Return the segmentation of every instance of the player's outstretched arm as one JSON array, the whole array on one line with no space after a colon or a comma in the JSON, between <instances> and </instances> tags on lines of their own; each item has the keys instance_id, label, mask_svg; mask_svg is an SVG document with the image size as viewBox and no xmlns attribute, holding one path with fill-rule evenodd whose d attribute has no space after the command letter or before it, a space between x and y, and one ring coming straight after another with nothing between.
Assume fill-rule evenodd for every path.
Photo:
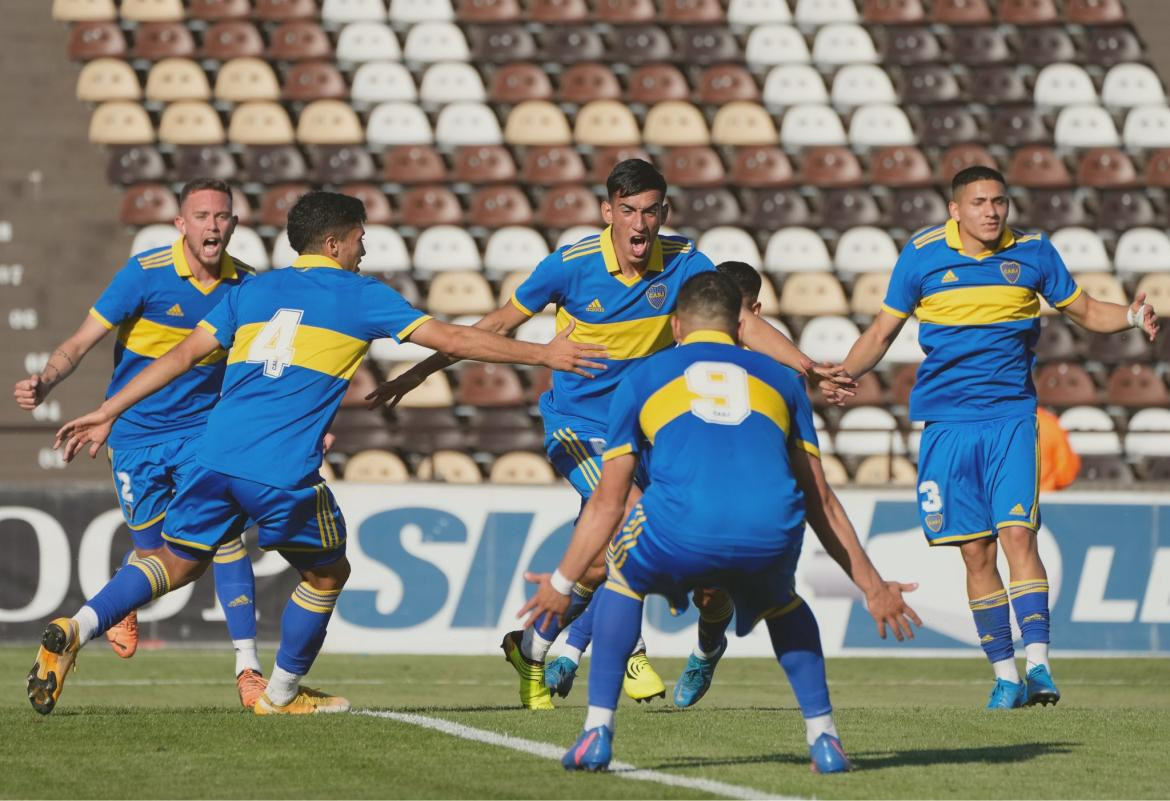
<instances>
[{"instance_id":1,"label":"player's outstretched arm","mask_svg":"<svg viewBox=\"0 0 1170 801\"><path fill-rule=\"evenodd\" d=\"M517 618L529 615L523 626L528 627L540 616L550 612L560 616L567 610L570 590L608 545L624 514L637 463L638 456L631 452L606 461L603 466L600 482L582 511L569 545L556 571L552 574L525 572L525 580L538 584L537 592L517 613Z\"/></svg>"},{"instance_id":2,"label":"player's outstretched arm","mask_svg":"<svg viewBox=\"0 0 1170 801\"><path fill-rule=\"evenodd\" d=\"M487 362L525 364L537 366L546 366L554 370L572 372L585 377L594 377L588 370L604 370L606 366L591 359L606 358L607 352L603 346L569 340L574 326L572 322L547 344L543 345L518 341L478 328L449 324L433 319L425 322L408 336L411 342L432 348L453 359L471 359Z\"/></svg>"},{"instance_id":3,"label":"player's outstretched arm","mask_svg":"<svg viewBox=\"0 0 1170 801\"><path fill-rule=\"evenodd\" d=\"M1129 307L1092 298L1087 292L1082 291L1073 302L1060 310L1082 327L1096 333L1115 333L1131 328L1142 329L1152 342L1159 331L1159 321L1152 307L1145 302L1146 298L1145 293L1139 293Z\"/></svg>"},{"instance_id":4,"label":"player's outstretched arm","mask_svg":"<svg viewBox=\"0 0 1170 801\"><path fill-rule=\"evenodd\" d=\"M808 377L810 381L815 382L830 403L842 405L847 398L854 395L856 381L843 370L841 366L817 363L806 355L789 339L764 320L753 314L741 314L741 336L743 344L753 350L764 354Z\"/></svg>"},{"instance_id":5,"label":"player's outstretched arm","mask_svg":"<svg viewBox=\"0 0 1170 801\"><path fill-rule=\"evenodd\" d=\"M53 448L64 448L63 455L66 461L71 461L83 448L88 447L90 457L94 458L109 434L113 423L125 410L162 388L220 347L219 343L211 333L201 327L196 329L176 346L142 370L117 393L109 398L95 411L67 423L57 433Z\"/></svg>"},{"instance_id":6,"label":"player's outstretched arm","mask_svg":"<svg viewBox=\"0 0 1170 801\"><path fill-rule=\"evenodd\" d=\"M907 318L899 317L881 309L871 324L852 346L842 366L846 374L856 380L874 367L883 357L901 330Z\"/></svg>"},{"instance_id":7,"label":"player's outstretched arm","mask_svg":"<svg viewBox=\"0 0 1170 801\"><path fill-rule=\"evenodd\" d=\"M883 580L861 545L856 533L838 498L825 479L820 459L801 448L793 448L790 454L796 479L805 496L807 519L827 553L835 560L864 594L868 611L875 620L880 638L885 639L887 625L898 641L915 636L911 622L921 627L920 617L903 599L902 595L917 588L917 583L903 583Z\"/></svg>"},{"instance_id":8,"label":"player's outstretched arm","mask_svg":"<svg viewBox=\"0 0 1170 801\"><path fill-rule=\"evenodd\" d=\"M54 349L41 372L16 382L13 394L17 403L22 409L31 410L43 402L53 388L67 378L77 367L86 354L107 334L108 329L88 314L76 332Z\"/></svg>"}]
</instances>

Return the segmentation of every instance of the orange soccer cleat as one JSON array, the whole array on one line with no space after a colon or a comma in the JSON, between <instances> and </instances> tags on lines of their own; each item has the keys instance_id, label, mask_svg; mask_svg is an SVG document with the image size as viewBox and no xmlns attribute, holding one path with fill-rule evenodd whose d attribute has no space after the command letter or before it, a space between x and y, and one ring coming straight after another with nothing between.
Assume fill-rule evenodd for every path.
<instances>
[{"instance_id":1,"label":"orange soccer cleat","mask_svg":"<svg viewBox=\"0 0 1170 801\"><path fill-rule=\"evenodd\" d=\"M237 687L241 705L246 709L251 710L267 688L267 680L257 671L247 667L237 675Z\"/></svg>"},{"instance_id":2,"label":"orange soccer cleat","mask_svg":"<svg viewBox=\"0 0 1170 801\"><path fill-rule=\"evenodd\" d=\"M139 637L137 614L136 610L129 613L119 622L106 631L105 635L113 650L119 657L126 659L130 658L136 653Z\"/></svg>"}]
</instances>

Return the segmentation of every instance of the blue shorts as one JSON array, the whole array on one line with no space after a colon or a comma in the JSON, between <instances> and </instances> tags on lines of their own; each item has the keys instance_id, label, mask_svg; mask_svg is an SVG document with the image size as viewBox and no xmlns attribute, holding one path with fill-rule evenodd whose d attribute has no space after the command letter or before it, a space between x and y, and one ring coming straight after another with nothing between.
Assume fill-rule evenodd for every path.
<instances>
[{"instance_id":1,"label":"blue shorts","mask_svg":"<svg viewBox=\"0 0 1170 801\"><path fill-rule=\"evenodd\" d=\"M567 421L546 419L546 434L545 445L548 458L558 473L569 481L581 496L583 502L591 496L600 481L602 466L602 456L606 447L605 435L595 430L577 425L570 425ZM647 473L640 458L634 482L643 489L648 483Z\"/></svg>"},{"instance_id":2,"label":"blue shorts","mask_svg":"<svg viewBox=\"0 0 1170 801\"><path fill-rule=\"evenodd\" d=\"M230 476L197 464L171 504L162 537L180 554L192 557L209 556L221 544L241 534L255 520L258 527L258 544L261 549L280 551L298 569L319 566L338 560L345 552L346 528L341 512L330 489L322 482L291 490L278 488L246 479Z\"/></svg>"},{"instance_id":3,"label":"blue shorts","mask_svg":"<svg viewBox=\"0 0 1170 801\"><path fill-rule=\"evenodd\" d=\"M734 547L717 552L698 552L682 547L652 530L640 503L635 506L622 530L607 549L607 589L640 599L649 594L665 595L675 614L685 611L688 605L687 593L696 588L721 588L728 592L735 606L737 635L746 636L760 620L781 616L800 606L803 601L796 593L794 577L803 539L803 528L790 532L789 545L784 551L771 555L736 553Z\"/></svg>"},{"instance_id":4,"label":"blue shorts","mask_svg":"<svg viewBox=\"0 0 1170 801\"><path fill-rule=\"evenodd\" d=\"M163 546L162 531L168 507L180 486L195 466L194 457L203 434L197 434L146 447L131 449L107 449L117 497L126 523L131 532L134 548L140 550L154 550Z\"/></svg>"},{"instance_id":5,"label":"blue shorts","mask_svg":"<svg viewBox=\"0 0 1170 801\"><path fill-rule=\"evenodd\" d=\"M956 423L928 423L921 438L918 472L919 511L924 534L931 545L958 544L976 539L996 536L999 528L1021 526L1034 530L1039 528L1039 466L1036 415L1024 415L999 420Z\"/></svg>"}]
</instances>

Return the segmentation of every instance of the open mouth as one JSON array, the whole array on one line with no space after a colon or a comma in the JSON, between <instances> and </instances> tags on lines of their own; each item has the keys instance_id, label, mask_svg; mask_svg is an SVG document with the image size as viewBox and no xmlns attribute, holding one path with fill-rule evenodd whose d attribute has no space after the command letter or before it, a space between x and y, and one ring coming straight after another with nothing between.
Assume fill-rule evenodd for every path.
<instances>
[{"instance_id":1,"label":"open mouth","mask_svg":"<svg viewBox=\"0 0 1170 801\"><path fill-rule=\"evenodd\" d=\"M645 258L649 250L649 241L647 237L638 233L630 237L630 247L632 255L637 259L641 259Z\"/></svg>"},{"instance_id":2,"label":"open mouth","mask_svg":"<svg viewBox=\"0 0 1170 801\"><path fill-rule=\"evenodd\" d=\"M213 259L218 257L222 249L223 241L220 237L214 236L208 236L203 239L201 243L201 255L208 259Z\"/></svg>"}]
</instances>

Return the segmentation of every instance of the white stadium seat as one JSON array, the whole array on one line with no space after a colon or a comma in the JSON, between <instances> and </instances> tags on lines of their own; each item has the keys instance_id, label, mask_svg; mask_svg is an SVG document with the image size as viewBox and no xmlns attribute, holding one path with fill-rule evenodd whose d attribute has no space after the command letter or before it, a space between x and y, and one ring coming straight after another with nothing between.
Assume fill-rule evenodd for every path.
<instances>
[{"instance_id":1,"label":"white stadium seat","mask_svg":"<svg viewBox=\"0 0 1170 801\"><path fill-rule=\"evenodd\" d=\"M322 22L327 25L335 25L363 21L383 21L387 18L386 9L382 0L322 0L320 13Z\"/></svg>"},{"instance_id":2,"label":"white stadium seat","mask_svg":"<svg viewBox=\"0 0 1170 801\"><path fill-rule=\"evenodd\" d=\"M1127 433L1124 440L1125 451L1130 456L1170 456L1170 410L1157 408L1147 408L1136 412L1129 421Z\"/></svg>"},{"instance_id":3,"label":"white stadium seat","mask_svg":"<svg viewBox=\"0 0 1170 801\"><path fill-rule=\"evenodd\" d=\"M366 139L369 144L379 146L414 144L430 144L434 141L430 124L423 110L417 104L406 102L388 102L377 105L370 114L366 131Z\"/></svg>"},{"instance_id":4,"label":"white stadium seat","mask_svg":"<svg viewBox=\"0 0 1170 801\"><path fill-rule=\"evenodd\" d=\"M827 105L809 105L793 106L786 111L781 124L780 139L784 146L793 148L832 145L847 145L847 140L845 130L837 113Z\"/></svg>"},{"instance_id":5,"label":"white stadium seat","mask_svg":"<svg viewBox=\"0 0 1170 801\"><path fill-rule=\"evenodd\" d=\"M793 18L786 2L778 2L774 0L730 0L727 6L726 17L728 24L738 26L756 26L779 23L789 23Z\"/></svg>"},{"instance_id":6,"label":"white stadium seat","mask_svg":"<svg viewBox=\"0 0 1170 801\"><path fill-rule=\"evenodd\" d=\"M843 362L850 349L860 335L858 327L849 318L837 316L825 316L811 319L803 328L799 341L800 350L815 361L837 363Z\"/></svg>"},{"instance_id":7,"label":"white stadium seat","mask_svg":"<svg viewBox=\"0 0 1170 801\"><path fill-rule=\"evenodd\" d=\"M474 239L463 228L452 225L439 225L428 228L421 232L416 242L413 253L413 263L415 270L424 273L452 271L481 270L482 265L480 255Z\"/></svg>"},{"instance_id":8,"label":"white stadium seat","mask_svg":"<svg viewBox=\"0 0 1170 801\"><path fill-rule=\"evenodd\" d=\"M880 66L873 64L849 64L840 68L833 78L831 92L831 102L835 107L848 108L874 103L889 104L898 104L898 96L894 86L887 72Z\"/></svg>"},{"instance_id":9,"label":"white stadium seat","mask_svg":"<svg viewBox=\"0 0 1170 801\"><path fill-rule=\"evenodd\" d=\"M1136 149L1170 148L1170 108L1164 105L1151 105L1132 108L1127 115L1123 128L1122 140L1127 148Z\"/></svg>"},{"instance_id":10,"label":"white stadium seat","mask_svg":"<svg viewBox=\"0 0 1170 801\"><path fill-rule=\"evenodd\" d=\"M1046 65L1037 76L1033 91L1034 103L1039 106L1052 106L1089 105L1098 103L1097 93L1091 78L1082 67L1073 64L1062 63Z\"/></svg>"},{"instance_id":11,"label":"white stadium seat","mask_svg":"<svg viewBox=\"0 0 1170 801\"><path fill-rule=\"evenodd\" d=\"M1086 406L1076 406L1068 409L1059 416L1060 425L1068 432L1069 443L1078 455L1113 455L1122 453L1122 444L1112 419L1105 411L1099 408Z\"/></svg>"},{"instance_id":12,"label":"white stadium seat","mask_svg":"<svg viewBox=\"0 0 1170 801\"><path fill-rule=\"evenodd\" d=\"M774 108L802 104L826 104L829 98L822 78L819 72L809 64L782 64L772 68L765 77L762 99L764 105Z\"/></svg>"},{"instance_id":13,"label":"white stadium seat","mask_svg":"<svg viewBox=\"0 0 1170 801\"><path fill-rule=\"evenodd\" d=\"M440 105L459 102L484 102L488 97L481 77L473 66L465 62L441 62L428 67L422 78L419 89L419 97L422 102Z\"/></svg>"},{"instance_id":14,"label":"white stadium seat","mask_svg":"<svg viewBox=\"0 0 1170 801\"><path fill-rule=\"evenodd\" d=\"M174 225L165 223L146 225L137 231L131 244L131 255L143 252L143 251L170 245L177 241L180 235Z\"/></svg>"},{"instance_id":15,"label":"white stadium seat","mask_svg":"<svg viewBox=\"0 0 1170 801\"><path fill-rule=\"evenodd\" d=\"M919 324L917 319L912 316L907 319L898 335L885 354L883 361L895 364L908 363L919 363L926 357L918 342L918 332Z\"/></svg>"},{"instance_id":16,"label":"white stadium seat","mask_svg":"<svg viewBox=\"0 0 1170 801\"><path fill-rule=\"evenodd\" d=\"M445 22L450 22L454 20L455 16L451 0L390 0L389 9L389 19L396 24L411 24L430 21Z\"/></svg>"},{"instance_id":17,"label":"white stadium seat","mask_svg":"<svg viewBox=\"0 0 1170 801\"><path fill-rule=\"evenodd\" d=\"M857 148L909 145L916 144L917 138L904 111L896 105L876 103L862 106L853 113L849 128L849 140L851 145Z\"/></svg>"},{"instance_id":18,"label":"white stadium seat","mask_svg":"<svg viewBox=\"0 0 1170 801\"><path fill-rule=\"evenodd\" d=\"M1051 234L1050 240L1070 271L1111 271L1112 266L1103 241L1099 235L1091 229L1073 226L1060 229Z\"/></svg>"},{"instance_id":19,"label":"white stadium seat","mask_svg":"<svg viewBox=\"0 0 1170 801\"><path fill-rule=\"evenodd\" d=\"M485 271L492 274L506 273L520 270L530 271L544 258L549 254L550 250L544 238L536 229L520 226L507 226L494 231L485 244L483 260Z\"/></svg>"},{"instance_id":20,"label":"white stadium seat","mask_svg":"<svg viewBox=\"0 0 1170 801\"><path fill-rule=\"evenodd\" d=\"M410 270L411 262L406 245L401 236L396 230L388 226L375 224L366 224L364 242L366 253L361 262L361 269L368 272L405 272Z\"/></svg>"},{"instance_id":21,"label":"white stadium seat","mask_svg":"<svg viewBox=\"0 0 1170 801\"><path fill-rule=\"evenodd\" d=\"M758 270L762 264L759 249L752 235L742 229L732 226L715 226L701 235L697 243L697 249L708 256L716 265L725 261L737 261L746 263Z\"/></svg>"},{"instance_id":22,"label":"white stadium seat","mask_svg":"<svg viewBox=\"0 0 1170 801\"><path fill-rule=\"evenodd\" d=\"M854 0L797 0L793 16L796 23L800 25L818 26L836 23L854 23L859 21L857 10Z\"/></svg>"},{"instance_id":23,"label":"white stadium seat","mask_svg":"<svg viewBox=\"0 0 1170 801\"><path fill-rule=\"evenodd\" d=\"M520 341L541 344L551 341L556 333L556 317L551 314L537 314L522 324L516 329L515 338Z\"/></svg>"},{"instance_id":24,"label":"white stadium seat","mask_svg":"<svg viewBox=\"0 0 1170 801\"><path fill-rule=\"evenodd\" d=\"M799 30L792 26L783 24L765 24L754 28L749 32L745 48L745 60L751 68L756 69L769 67L779 64L807 63L811 60L807 44Z\"/></svg>"},{"instance_id":25,"label":"white stadium seat","mask_svg":"<svg viewBox=\"0 0 1170 801\"><path fill-rule=\"evenodd\" d=\"M1160 105L1166 103L1166 97L1161 81L1152 68L1144 64L1132 63L1130 64L1119 64L1112 67L1105 76L1101 94L1102 103L1108 107L1127 108L1144 105Z\"/></svg>"},{"instance_id":26,"label":"white stadium seat","mask_svg":"<svg viewBox=\"0 0 1170 801\"><path fill-rule=\"evenodd\" d=\"M388 25L378 22L357 22L345 26L338 36L335 52L339 62L363 62L370 61L401 60L402 55L398 39Z\"/></svg>"},{"instance_id":27,"label":"white stadium seat","mask_svg":"<svg viewBox=\"0 0 1170 801\"><path fill-rule=\"evenodd\" d=\"M268 251L262 239L254 229L244 226L237 226L233 233L227 249L229 254L258 271L266 270L270 267Z\"/></svg>"},{"instance_id":28,"label":"white stadium seat","mask_svg":"<svg viewBox=\"0 0 1170 801\"><path fill-rule=\"evenodd\" d=\"M1091 105L1076 105L1063 107L1058 114L1053 135L1057 147L1079 148L1102 147L1116 147L1122 144L1111 116L1103 107Z\"/></svg>"},{"instance_id":29,"label":"white stadium seat","mask_svg":"<svg viewBox=\"0 0 1170 801\"><path fill-rule=\"evenodd\" d=\"M854 23L839 23L826 25L818 29L814 39L812 51L812 60L815 64L829 66L859 63L877 63L879 58L872 39L864 27Z\"/></svg>"},{"instance_id":30,"label":"white stadium seat","mask_svg":"<svg viewBox=\"0 0 1170 801\"><path fill-rule=\"evenodd\" d=\"M497 145L503 143L503 135L494 112L485 103L469 102L458 102L444 106L439 113L435 127L435 140L438 145L449 147L468 145Z\"/></svg>"},{"instance_id":31,"label":"white stadium seat","mask_svg":"<svg viewBox=\"0 0 1170 801\"><path fill-rule=\"evenodd\" d=\"M1140 227L1125 231L1119 238L1115 250L1115 265L1118 272L1125 273L1170 272L1170 238L1163 230L1149 227Z\"/></svg>"},{"instance_id":32,"label":"white stadium seat","mask_svg":"<svg viewBox=\"0 0 1170 801\"><path fill-rule=\"evenodd\" d=\"M270 263L272 267L279 268L291 266L298 256L297 252L292 248L287 235L287 230L283 230L278 234L273 246Z\"/></svg>"},{"instance_id":33,"label":"white stadium seat","mask_svg":"<svg viewBox=\"0 0 1170 801\"><path fill-rule=\"evenodd\" d=\"M361 104L375 104L385 102L404 102L413 103L417 98L417 91L412 76L405 66L399 62L389 61L369 61L361 64L353 75L350 96L353 102Z\"/></svg>"},{"instance_id":34,"label":"white stadium seat","mask_svg":"<svg viewBox=\"0 0 1170 801\"><path fill-rule=\"evenodd\" d=\"M838 422L837 431L834 441L836 453L848 456L863 456L887 454L891 453L901 455L906 453L905 441L897 426L897 421L891 413L882 408L861 406L849 409L843 414Z\"/></svg>"},{"instance_id":35,"label":"white stadium seat","mask_svg":"<svg viewBox=\"0 0 1170 801\"><path fill-rule=\"evenodd\" d=\"M602 229L595 226L583 225L572 227L562 231L556 242L556 248L560 248L573 245L586 237L601 233ZM659 232L663 234L668 233L664 226Z\"/></svg>"},{"instance_id":36,"label":"white stadium seat","mask_svg":"<svg viewBox=\"0 0 1170 801\"><path fill-rule=\"evenodd\" d=\"M412 62L431 63L450 61L470 61L470 52L462 30L452 22L428 21L416 24L408 31L403 49L404 60Z\"/></svg>"},{"instance_id":37,"label":"white stadium seat","mask_svg":"<svg viewBox=\"0 0 1170 801\"><path fill-rule=\"evenodd\" d=\"M828 271L832 270L832 261L826 244L820 234L808 228L800 227L788 227L775 232L770 236L765 250L764 263L764 270L770 273Z\"/></svg>"},{"instance_id":38,"label":"white stadium seat","mask_svg":"<svg viewBox=\"0 0 1170 801\"><path fill-rule=\"evenodd\" d=\"M898 257L898 248L891 236L884 229L868 226L859 226L845 231L838 240L834 255L835 268L839 273L850 274L891 271Z\"/></svg>"}]
</instances>

